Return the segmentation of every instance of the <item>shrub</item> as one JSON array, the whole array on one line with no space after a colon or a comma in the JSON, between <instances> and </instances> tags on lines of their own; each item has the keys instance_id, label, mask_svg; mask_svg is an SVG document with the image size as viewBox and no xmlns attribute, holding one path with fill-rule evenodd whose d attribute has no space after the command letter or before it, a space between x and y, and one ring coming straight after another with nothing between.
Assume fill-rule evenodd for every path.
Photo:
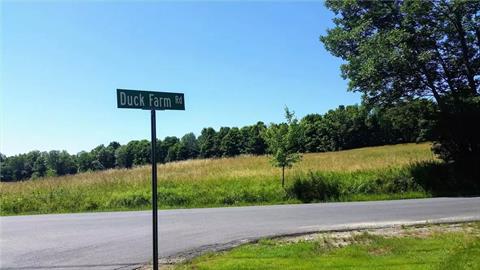
<instances>
[{"instance_id":1,"label":"shrub","mask_svg":"<svg viewBox=\"0 0 480 270\"><path fill-rule=\"evenodd\" d=\"M479 163L480 165L480 130L477 125L480 121L480 96L465 98L454 98L448 99L445 106L448 110L440 114L435 128L435 132L437 136L436 142L431 149L443 160L448 163L456 163L450 168L454 169L456 174L463 174L476 177L467 177L474 182L478 182L478 177L480 174Z\"/></svg>"},{"instance_id":2,"label":"shrub","mask_svg":"<svg viewBox=\"0 0 480 270\"><path fill-rule=\"evenodd\" d=\"M298 199L303 202L326 201L336 200L340 197L341 191L341 187L339 182L335 179L321 175L320 173L316 173L310 172L306 178L302 177L298 177L294 179L294 184L290 188L290 193Z\"/></svg>"},{"instance_id":3,"label":"shrub","mask_svg":"<svg viewBox=\"0 0 480 270\"><path fill-rule=\"evenodd\" d=\"M113 208L139 208L147 206L151 204L150 199L150 194L144 191L134 191L130 192L113 194L111 198L107 203L108 207Z\"/></svg>"},{"instance_id":4,"label":"shrub","mask_svg":"<svg viewBox=\"0 0 480 270\"><path fill-rule=\"evenodd\" d=\"M480 184L478 181L480 175L475 175L475 170L478 171L478 169L465 169L460 166L464 164L440 162L418 162L410 166L409 171L412 176L422 187L422 188L436 196L455 196L476 195L480 194Z\"/></svg>"}]
</instances>

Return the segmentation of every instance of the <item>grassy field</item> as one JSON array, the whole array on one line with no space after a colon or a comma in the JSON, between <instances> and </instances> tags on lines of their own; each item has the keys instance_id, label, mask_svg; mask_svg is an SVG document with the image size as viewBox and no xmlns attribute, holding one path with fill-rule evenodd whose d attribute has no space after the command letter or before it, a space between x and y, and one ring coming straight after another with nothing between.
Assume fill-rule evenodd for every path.
<instances>
[{"instance_id":1,"label":"grassy field","mask_svg":"<svg viewBox=\"0 0 480 270\"><path fill-rule=\"evenodd\" d=\"M325 236L311 240L292 242L280 240L263 240L256 244L245 245L228 252L204 255L188 263L179 265L174 269L183 270L191 269L202 270L251 269L300 269L305 270L312 269L373 270L371 269L434 270L445 269L450 270L471 269L469 270L480 269L480 224L461 225L460 229L445 232L437 228L430 231L424 228L411 230L407 229L403 235L379 235L364 233L342 238L331 238Z\"/></svg>"},{"instance_id":2,"label":"grassy field","mask_svg":"<svg viewBox=\"0 0 480 270\"><path fill-rule=\"evenodd\" d=\"M267 157L245 156L221 159L195 160L158 165L159 189L159 205L163 208L178 208L291 203L317 201L339 201L406 198L430 196L420 186L416 185L410 171L411 166L420 162L436 162L430 150L430 144L424 143L364 148L345 151L314 154L305 154L302 160L287 172L287 188L283 189L280 183L280 170L271 166ZM69 176L48 178L12 183L0 183L0 215L73 212L146 209L150 207L151 188L150 183L150 165L128 170L124 169L85 173ZM334 185L336 192L335 196L318 197L316 193L302 198L298 193L313 185L321 194L324 182ZM311 182L311 178L317 179Z\"/></svg>"}]
</instances>

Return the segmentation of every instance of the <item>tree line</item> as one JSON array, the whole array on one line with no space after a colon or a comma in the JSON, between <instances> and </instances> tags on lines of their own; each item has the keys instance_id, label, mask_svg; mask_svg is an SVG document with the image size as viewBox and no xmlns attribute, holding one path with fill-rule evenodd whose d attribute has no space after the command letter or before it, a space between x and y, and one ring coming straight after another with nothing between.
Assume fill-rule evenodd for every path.
<instances>
[{"instance_id":1,"label":"tree line","mask_svg":"<svg viewBox=\"0 0 480 270\"><path fill-rule=\"evenodd\" d=\"M391 144L426 141L432 139L433 116L436 110L436 104L426 99L401 102L388 108L372 107L364 104L360 105L340 106L323 114L309 114L298 121L299 130L297 133L294 145L290 145L289 149L301 153L335 151L360 147ZM117 168L130 168L151 163L150 140L133 140L124 145L117 142L112 142L106 146L102 144L89 151L82 151L75 155L70 154L66 151L53 151L45 152L35 151L8 157L0 153L0 181L15 181L50 176L60 176L89 171L96 171ZM269 146L272 142L268 139L272 131L288 128L289 123L272 124L268 126L261 121L253 125L241 127L221 127L218 131L210 127L204 128L198 138L193 133L189 133L180 138L172 136L157 140L157 157L159 163L164 163L199 158L209 158L232 157L239 155L255 155L274 154Z\"/></svg>"}]
</instances>

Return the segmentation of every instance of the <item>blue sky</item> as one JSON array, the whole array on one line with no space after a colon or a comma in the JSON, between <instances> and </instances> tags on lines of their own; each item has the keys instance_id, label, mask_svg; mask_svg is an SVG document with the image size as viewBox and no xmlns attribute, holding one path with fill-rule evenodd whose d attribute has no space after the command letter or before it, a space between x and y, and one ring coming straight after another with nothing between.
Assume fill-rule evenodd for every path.
<instances>
[{"instance_id":1,"label":"blue sky","mask_svg":"<svg viewBox=\"0 0 480 270\"><path fill-rule=\"evenodd\" d=\"M169 135L181 136L189 131L198 135L203 127L242 126L261 121L268 123L283 121L283 108L286 104L300 117L310 113L323 113L342 104L360 103L360 95L346 91L347 82L340 77L340 60L329 54L319 41L319 36L332 26L332 13L325 8L322 2L184 2L133 1L128 2L25 2L1 1L1 57L0 61L1 113L1 152L10 155L35 150L65 149L73 154L115 140L123 144L133 139L148 139L150 134L149 111L116 109L116 88L185 92L186 112L168 111L157 113L157 132L159 139Z\"/></svg>"}]
</instances>

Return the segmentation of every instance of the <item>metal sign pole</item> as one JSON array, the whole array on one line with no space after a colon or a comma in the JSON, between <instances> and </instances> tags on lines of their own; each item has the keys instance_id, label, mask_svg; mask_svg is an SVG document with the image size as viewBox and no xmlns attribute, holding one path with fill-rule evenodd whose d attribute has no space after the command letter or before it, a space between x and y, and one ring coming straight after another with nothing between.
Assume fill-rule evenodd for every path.
<instances>
[{"instance_id":1,"label":"metal sign pole","mask_svg":"<svg viewBox=\"0 0 480 270\"><path fill-rule=\"evenodd\" d=\"M152 173L152 205L153 227L153 270L158 270L158 213L157 190L157 173L156 150L156 112L153 108L151 111L151 151Z\"/></svg>"},{"instance_id":2,"label":"metal sign pole","mask_svg":"<svg viewBox=\"0 0 480 270\"><path fill-rule=\"evenodd\" d=\"M158 216L157 179L156 138L156 110L185 110L185 99L183 93L162 92L154 91L131 90L125 89L117 89L117 108L151 110L151 151L152 173L152 202L153 256L153 270L158 270Z\"/></svg>"}]
</instances>

